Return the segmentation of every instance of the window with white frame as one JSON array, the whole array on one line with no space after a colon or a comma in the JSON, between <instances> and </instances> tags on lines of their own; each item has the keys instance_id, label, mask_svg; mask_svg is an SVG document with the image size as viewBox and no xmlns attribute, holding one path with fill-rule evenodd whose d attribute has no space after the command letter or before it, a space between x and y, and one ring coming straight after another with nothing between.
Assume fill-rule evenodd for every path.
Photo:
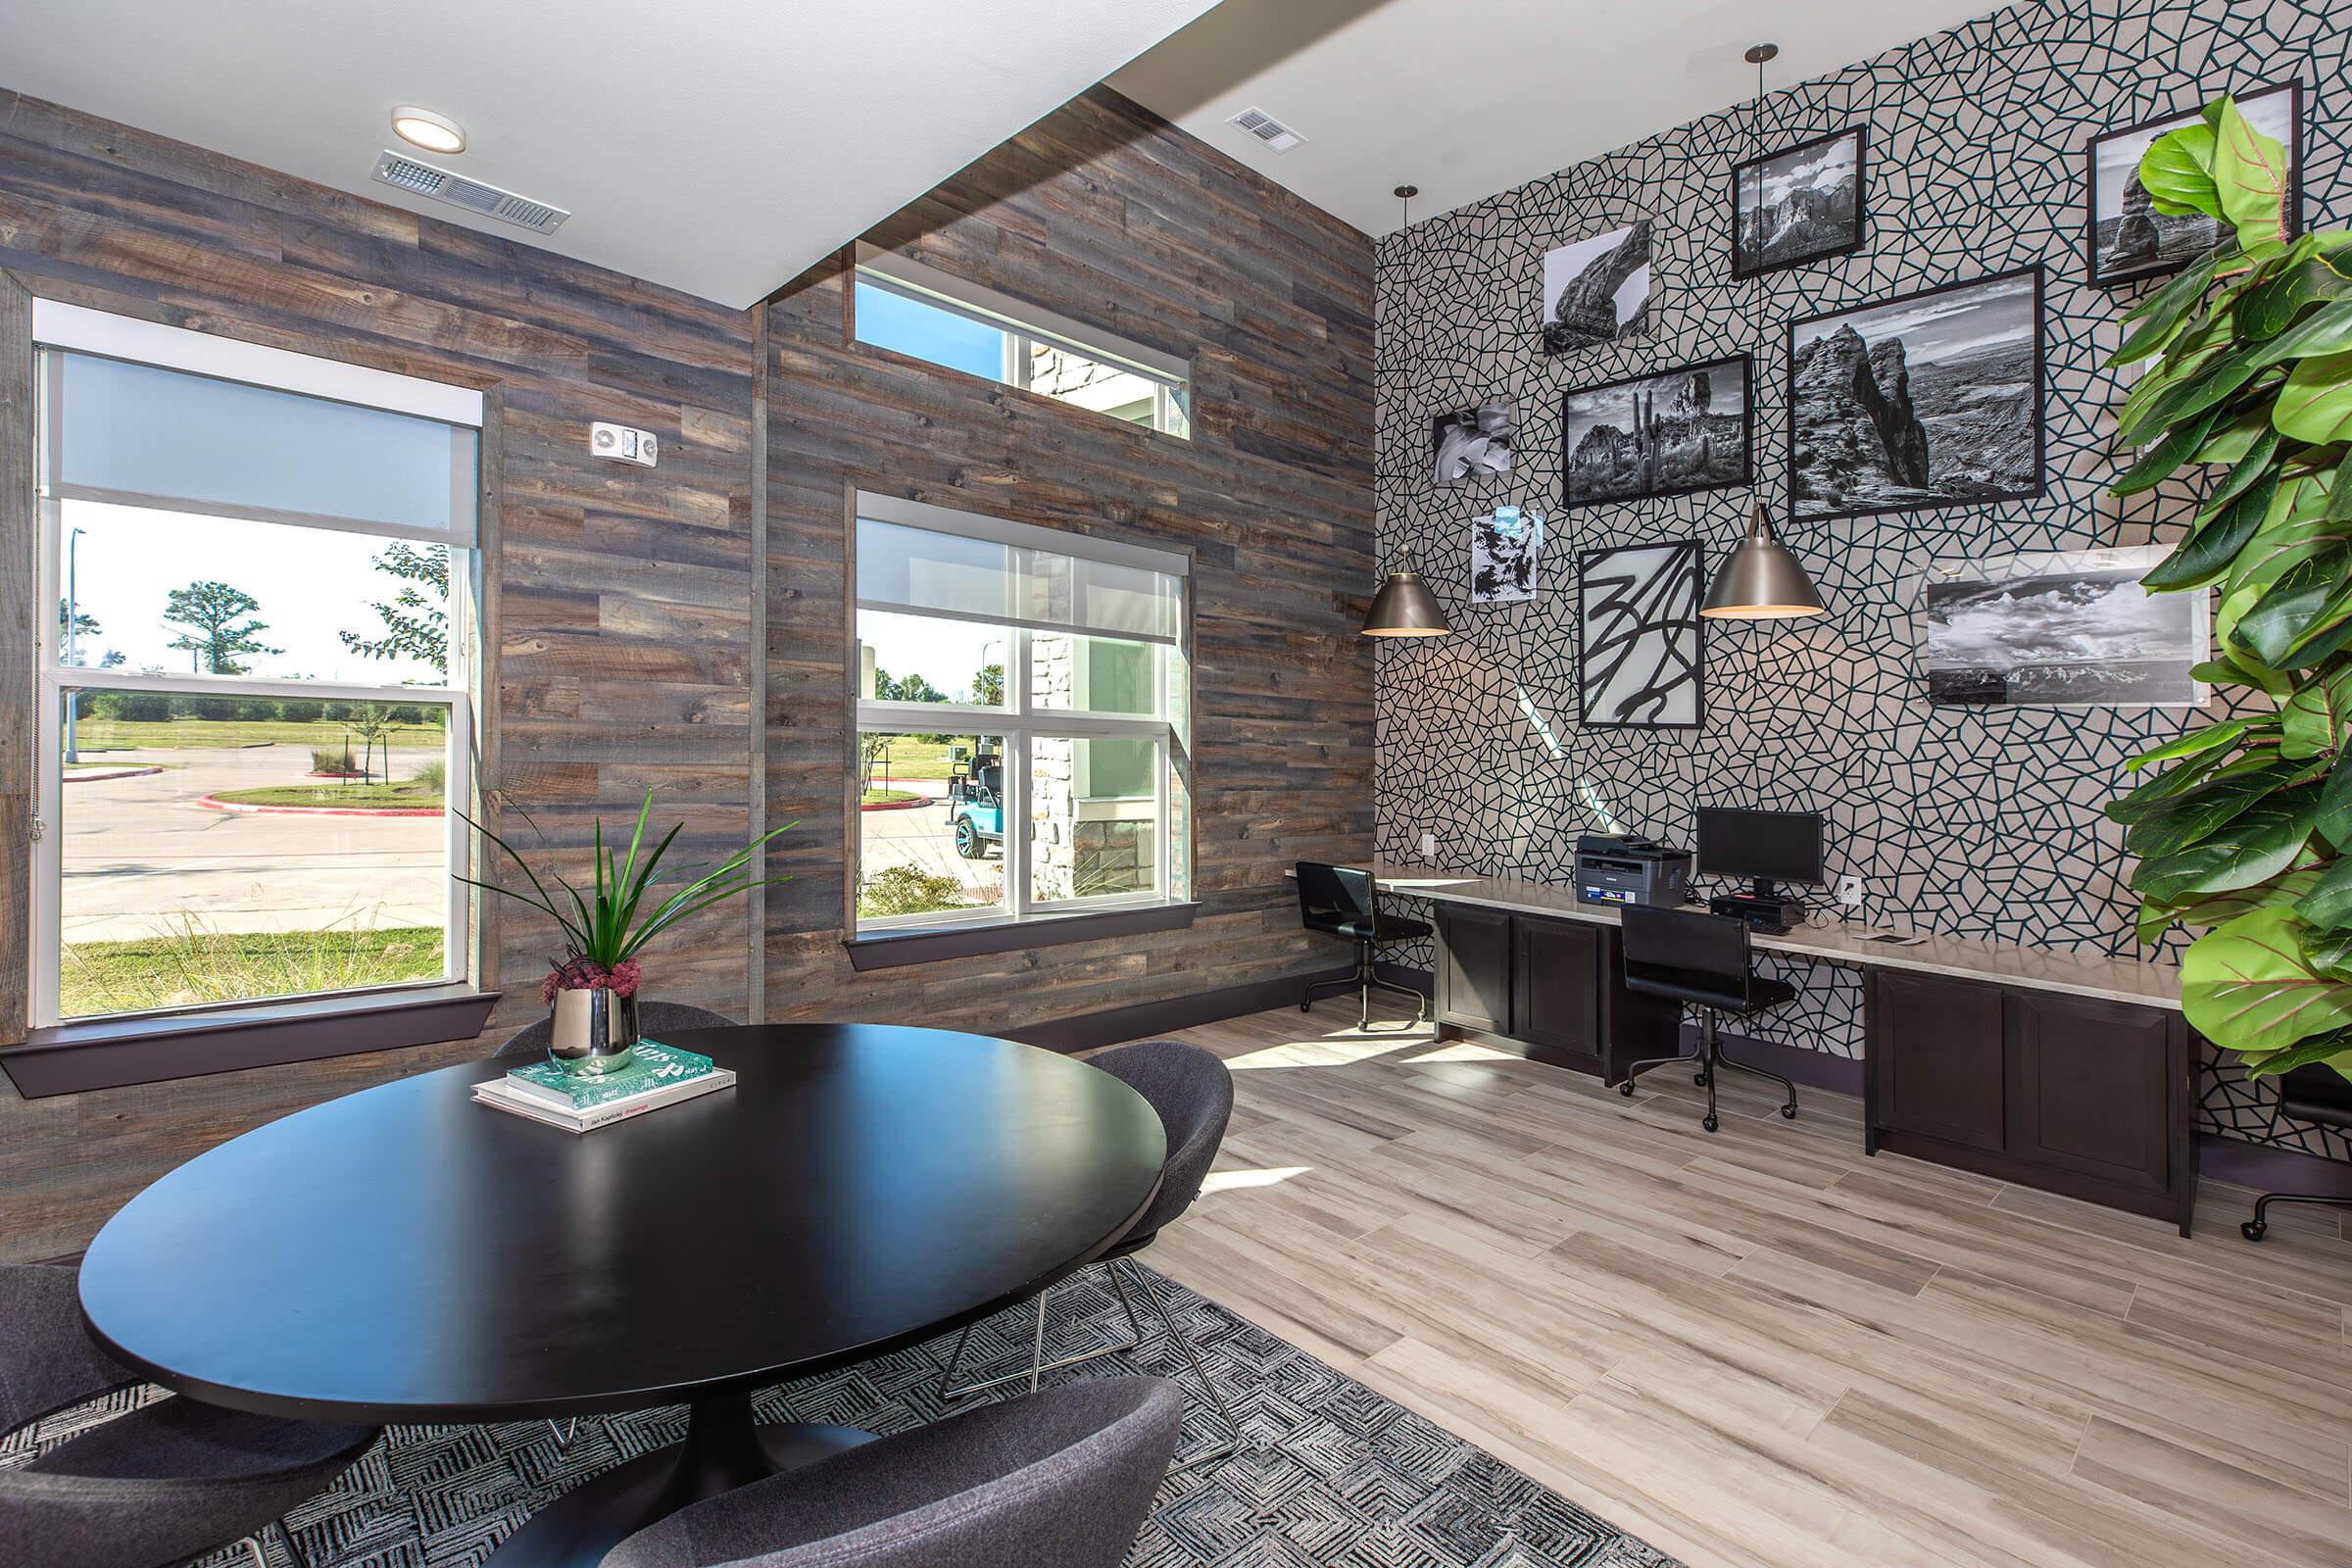
<instances>
[{"instance_id":1,"label":"window with white frame","mask_svg":"<svg viewBox=\"0 0 2352 1568\"><path fill-rule=\"evenodd\" d=\"M1170 435L1190 438L1191 370L1184 361L965 281L895 253L860 244L854 283L853 318L857 340L1019 388Z\"/></svg>"},{"instance_id":2,"label":"window with white frame","mask_svg":"<svg viewBox=\"0 0 2352 1568\"><path fill-rule=\"evenodd\" d=\"M39 595L37 768L30 991L35 1024L444 983L469 974L468 898L450 873L471 868L467 830L452 808L469 809L473 608L482 399L478 392L43 300L35 302Z\"/></svg>"},{"instance_id":3,"label":"window with white frame","mask_svg":"<svg viewBox=\"0 0 2352 1568\"><path fill-rule=\"evenodd\" d=\"M857 928L863 933L1036 918L1164 904L1189 898L1187 557L886 497L859 494L856 522Z\"/></svg>"}]
</instances>

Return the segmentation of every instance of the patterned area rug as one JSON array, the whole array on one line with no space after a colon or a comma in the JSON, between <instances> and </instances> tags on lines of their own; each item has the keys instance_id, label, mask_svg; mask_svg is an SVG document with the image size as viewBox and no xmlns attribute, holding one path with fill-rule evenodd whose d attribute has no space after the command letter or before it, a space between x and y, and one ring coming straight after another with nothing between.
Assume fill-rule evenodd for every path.
<instances>
[{"instance_id":1,"label":"patterned area rug","mask_svg":"<svg viewBox=\"0 0 2352 1568\"><path fill-rule=\"evenodd\" d=\"M1469 1444L1200 1296L1154 1277L1241 1422L1242 1447L1228 1459L1166 1482L1129 1559L1130 1568L1680 1568L1670 1557L1615 1529ZM274 1532L264 1545L270 1568L446 1568L479 1563L538 1507L597 1471L678 1440L686 1426L683 1406L581 1419L567 1449L544 1422L397 1427L330 1491L300 1507L286 1522L304 1557L297 1566ZM763 1392L755 1402L763 1420L831 1422L886 1434L941 1419L940 1373L952 1339ZM1048 1325L1049 1357L1126 1341L1126 1320L1097 1269L1055 1291ZM976 1329L963 1364L968 1376L987 1376L1024 1366L1034 1320L1023 1308ZM1053 1377L1177 1371L1183 1363L1147 1306L1141 1348ZM41 1423L37 1445L47 1447L153 1394L147 1390ZM1196 1388L1185 1387L1185 1438L1179 1457L1215 1447L1225 1434ZM39 1451L28 1431L0 1444L0 1466ZM199 1568L233 1568L250 1560L241 1548L203 1557Z\"/></svg>"}]
</instances>

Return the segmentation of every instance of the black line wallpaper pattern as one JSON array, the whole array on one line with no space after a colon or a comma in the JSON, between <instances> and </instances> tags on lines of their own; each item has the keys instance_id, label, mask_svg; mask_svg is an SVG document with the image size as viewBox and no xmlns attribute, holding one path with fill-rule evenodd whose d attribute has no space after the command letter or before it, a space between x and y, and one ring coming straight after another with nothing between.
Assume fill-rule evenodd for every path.
<instances>
[{"instance_id":1,"label":"black line wallpaper pattern","mask_svg":"<svg viewBox=\"0 0 2352 1568\"><path fill-rule=\"evenodd\" d=\"M1444 599L1456 637L1385 640L1378 654L1377 852L1411 859L1429 832L1445 867L1565 884L1578 833L1613 824L1689 844L1696 803L1827 810L1834 869L1866 877L1866 915L1969 936L2120 953L2133 951L2120 830L2100 815L2130 755L2203 720L2174 710L1930 709L1917 665L1919 575L1928 561L2171 539L2187 514L2185 490L2109 499L2116 317L2147 283L2110 292L2083 283L2083 146L2098 131L2194 108L2222 89L2298 74L2307 86L2304 220L2317 227L2350 221L2352 7L2321 0L2050 0L2010 9L1765 98L1711 117L1392 234L1379 247L1376 495L1383 563L1411 555ZM1704 727L1694 732L1582 729L1577 722L1574 561L1581 550L1699 535L1711 569L1739 538L1752 495L1786 511L1785 321L2038 263L2045 267L2047 493L2037 500L1784 526L1831 608L1818 621L1709 624ZM1757 487L1565 511L1558 506L1560 394L1568 388L1741 353L1756 355ZM1743 159L1860 122L1869 123L1868 235L1857 253L1742 281L1730 278L1729 171ZM1655 220L1655 276L1647 336L1556 357L1542 352L1541 270L1546 249L1642 218ZM1503 502L1542 508L1552 522L1533 602L1473 610L1464 592L1469 517ZM1507 397L1523 412L1512 473L1441 490L1429 483L1426 431L1433 411ZM1855 974L1825 965L1772 964L1800 987L1799 1002L1752 1024L1756 1035L1850 1056L1860 1053L1861 990ZM2274 1123L2269 1093L2209 1067L2202 1109L2209 1129L2352 1158L2352 1145L2320 1129Z\"/></svg>"}]
</instances>

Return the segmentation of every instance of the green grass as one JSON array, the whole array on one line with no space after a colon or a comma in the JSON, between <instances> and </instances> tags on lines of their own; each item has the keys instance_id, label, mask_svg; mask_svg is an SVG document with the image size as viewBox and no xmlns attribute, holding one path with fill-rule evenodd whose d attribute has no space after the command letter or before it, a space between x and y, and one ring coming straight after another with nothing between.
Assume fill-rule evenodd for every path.
<instances>
[{"instance_id":1,"label":"green grass","mask_svg":"<svg viewBox=\"0 0 2352 1568\"><path fill-rule=\"evenodd\" d=\"M340 747L348 735L355 760L365 744L358 734L340 721L232 720L182 719L127 720L96 718L85 714L75 720L75 743L80 751L213 749L270 744ZM446 731L435 725L401 726L389 736L393 750L442 749Z\"/></svg>"},{"instance_id":2,"label":"green grass","mask_svg":"<svg viewBox=\"0 0 2352 1568\"><path fill-rule=\"evenodd\" d=\"M946 780L952 775L954 768L953 750L956 743L936 743L909 736L900 736L892 742L886 762L876 761L870 775L877 784L884 782L886 774L892 779ZM960 743L968 750L972 741L966 736Z\"/></svg>"},{"instance_id":3,"label":"green grass","mask_svg":"<svg viewBox=\"0 0 2352 1568\"><path fill-rule=\"evenodd\" d=\"M395 783L324 782L313 785L273 786L216 792L214 798L225 803L266 806L330 807L351 808L369 807L417 808L444 805L442 790L413 780Z\"/></svg>"},{"instance_id":4,"label":"green grass","mask_svg":"<svg viewBox=\"0 0 2352 1568\"><path fill-rule=\"evenodd\" d=\"M916 792L894 789L869 788L861 792L861 804L869 806L902 804L920 800L925 798Z\"/></svg>"},{"instance_id":5,"label":"green grass","mask_svg":"<svg viewBox=\"0 0 2352 1568\"><path fill-rule=\"evenodd\" d=\"M437 978L444 972L444 933L434 927L401 927L372 930L339 927L324 930L230 934L212 931L187 915L172 930L150 939L73 943L61 949L61 1013L76 1017L336 991Z\"/></svg>"}]
</instances>

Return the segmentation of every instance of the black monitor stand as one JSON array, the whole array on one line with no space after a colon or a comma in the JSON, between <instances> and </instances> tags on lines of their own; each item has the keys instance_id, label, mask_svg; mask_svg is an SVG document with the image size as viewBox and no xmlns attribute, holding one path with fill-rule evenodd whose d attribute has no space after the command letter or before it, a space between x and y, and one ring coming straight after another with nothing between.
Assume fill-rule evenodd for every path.
<instances>
[{"instance_id":1,"label":"black monitor stand","mask_svg":"<svg viewBox=\"0 0 2352 1568\"><path fill-rule=\"evenodd\" d=\"M1805 907L1802 900L1793 894L1784 893L1772 878L1754 877L1747 892L1720 894L1710 900L1709 906L1713 913L1745 919L1752 929L1777 934L1786 932L1803 919Z\"/></svg>"}]
</instances>

